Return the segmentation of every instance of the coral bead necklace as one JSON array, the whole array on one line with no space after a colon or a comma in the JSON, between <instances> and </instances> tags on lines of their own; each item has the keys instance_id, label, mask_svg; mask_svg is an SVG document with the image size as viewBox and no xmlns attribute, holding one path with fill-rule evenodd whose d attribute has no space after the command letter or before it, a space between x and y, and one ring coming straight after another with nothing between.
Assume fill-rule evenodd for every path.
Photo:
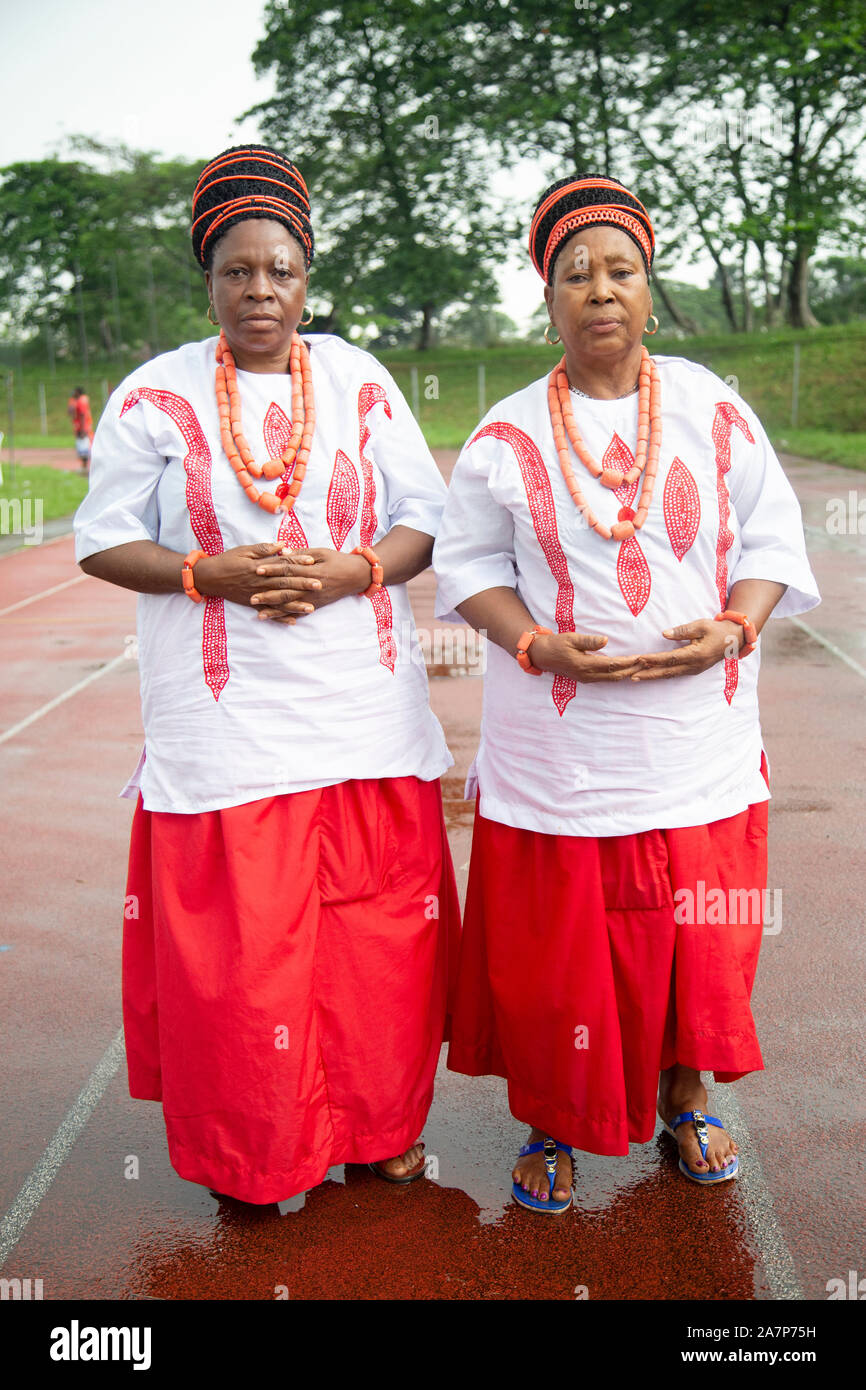
<instances>
[{"instance_id":1,"label":"coral bead necklace","mask_svg":"<svg viewBox=\"0 0 866 1390\"><path fill-rule=\"evenodd\" d=\"M604 538L622 541L629 539L642 527L648 513L658 467L661 439L661 396L658 369L646 349L642 345L639 385L637 446L634 465L625 475L604 467L593 458L579 432L573 413L564 356L551 373L548 382L548 402L555 443L563 475L571 497L591 528ZM568 447L569 440L586 469L606 487L612 490L634 482L644 474L638 508L622 507L612 528L599 521L584 498L570 461Z\"/></svg>"},{"instance_id":2,"label":"coral bead necklace","mask_svg":"<svg viewBox=\"0 0 866 1390\"><path fill-rule=\"evenodd\" d=\"M296 332L292 336L289 361L292 395L292 434L281 456L268 459L263 465L257 464L242 429L240 392L237 383L235 360L222 331L216 349L215 387L223 448L247 496L269 513L290 512L301 489L310 453L315 425L315 414L311 368L307 347ZM274 493L258 490L252 480L263 476L270 480L282 476L283 480ZM293 468L292 480L287 477Z\"/></svg>"}]
</instances>

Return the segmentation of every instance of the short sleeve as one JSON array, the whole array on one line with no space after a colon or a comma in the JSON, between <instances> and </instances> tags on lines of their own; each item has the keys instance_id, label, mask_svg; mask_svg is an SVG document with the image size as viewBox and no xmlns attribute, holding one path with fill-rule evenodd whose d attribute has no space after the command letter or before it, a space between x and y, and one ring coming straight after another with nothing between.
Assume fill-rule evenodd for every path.
<instances>
[{"instance_id":1,"label":"short sleeve","mask_svg":"<svg viewBox=\"0 0 866 1390\"><path fill-rule=\"evenodd\" d=\"M132 408L121 416L123 403L133 386L128 378L112 394L96 430L92 446L89 489L74 518L75 554L77 563L106 549L134 541L159 539L159 516L156 492L166 461L155 447L147 426L147 411Z\"/></svg>"},{"instance_id":2,"label":"short sleeve","mask_svg":"<svg viewBox=\"0 0 866 1390\"><path fill-rule=\"evenodd\" d=\"M409 406L393 378L377 363L377 374L386 393L390 417L383 403L374 407L366 419L372 434L365 449L386 479L388 527L402 525L432 536L437 534L446 495L446 485Z\"/></svg>"},{"instance_id":3,"label":"short sleeve","mask_svg":"<svg viewBox=\"0 0 866 1390\"><path fill-rule=\"evenodd\" d=\"M741 552L729 578L729 587L744 579L763 579L787 585L787 590L771 616L781 618L809 611L820 602L820 594L807 556L801 512L797 497L759 420L743 402L743 412L756 441L753 447L735 429L732 439L732 463L728 478L729 496L740 527Z\"/></svg>"},{"instance_id":4,"label":"short sleeve","mask_svg":"<svg viewBox=\"0 0 866 1390\"><path fill-rule=\"evenodd\" d=\"M433 564L437 580L436 617L444 621L464 621L456 609L460 603L490 588L517 586L512 512L494 499L489 486L489 466L494 452L502 446L494 438L485 438L464 446L455 466L434 551Z\"/></svg>"}]
</instances>

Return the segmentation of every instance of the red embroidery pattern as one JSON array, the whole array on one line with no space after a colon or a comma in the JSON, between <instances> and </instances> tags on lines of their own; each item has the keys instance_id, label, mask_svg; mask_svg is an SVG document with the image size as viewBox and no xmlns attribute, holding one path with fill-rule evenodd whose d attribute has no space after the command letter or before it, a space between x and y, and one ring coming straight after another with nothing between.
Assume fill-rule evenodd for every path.
<instances>
[{"instance_id":1,"label":"red embroidery pattern","mask_svg":"<svg viewBox=\"0 0 866 1390\"><path fill-rule=\"evenodd\" d=\"M186 499L193 531L200 547L208 556L223 553L224 546L212 499L210 470L212 461L206 438L192 407L185 399L171 392L139 386L130 392L124 401L120 416L144 399L171 417L180 431L189 450L183 462L186 476ZM202 650L205 681L217 702L229 678L224 600L210 596L206 598L204 605Z\"/></svg>"},{"instance_id":2,"label":"red embroidery pattern","mask_svg":"<svg viewBox=\"0 0 866 1390\"><path fill-rule=\"evenodd\" d=\"M549 477L539 450L532 439L520 429L506 422L494 422L480 430L469 443L489 435L509 443L514 450L520 469L534 529L551 572L557 583L555 615L559 632L574 631L574 589L568 570L566 558L559 539L553 495ZM552 699L561 717L576 692L576 680L556 674L553 684Z\"/></svg>"},{"instance_id":3,"label":"red embroidery pattern","mask_svg":"<svg viewBox=\"0 0 866 1390\"><path fill-rule=\"evenodd\" d=\"M672 550L680 562L693 544L699 528L701 512L699 494L692 474L679 458L675 456L666 480L663 495L663 514Z\"/></svg>"},{"instance_id":4,"label":"red embroidery pattern","mask_svg":"<svg viewBox=\"0 0 866 1390\"><path fill-rule=\"evenodd\" d=\"M268 456L272 458L279 458L291 438L291 422L281 407L275 402L271 402L264 418L263 425L263 436ZM282 474L281 481L289 482L294 471L295 459Z\"/></svg>"},{"instance_id":5,"label":"red embroidery pattern","mask_svg":"<svg viewBox=\"0 0 866 1390\"><path fill-rule=\"evenodd\" d=\"M359 454L364 484L363 505L361 515L361 546L371 546L377 525L375 509L375 483L372 464L363 453L371 435L366 422L367 416L374 405L382 401L387 417L392 419L392 412L384 389L377 383L366 383L360 387L358 401L359 431ZM391 599L384 585L371 596L370 601L376 618L381 664L395 672L396 645L393 634L393 615Z\"/></svg>"},{"instance_id":6,"label":"red embroidery pattern","mask_svg":"<svg viewBox=\"0 0 866 1390\"><path fill-rule=\"evenodd\" d=\"M731 402L718 402L711 433L715 449L719 511L719 528L716 552L716 581L721 610L727 608L728 575L727 553L733 543L734 537L727 524L730 513L729 494L724 476L731 468L731 439L732 429L735 424L750 443L754 444L754 438L747 423ZM738 682L738 660L725 658L725 677L724 696L730 706Z\"/></svg>"},{"instance_id":7,"label":"red embroidery pattern","mask_svg":"<svg viewBox=\"0 0 866 1390\"><path fill-rule=\"evenodd\" d=\"M351 461L342 450L337 450L327 501L327 521L335 550L341 550L348 534L357 521L360 498L360 491L357 472Z\"/></svg>"},{"instance_id":8,"label":"red embroidery pattern","mask_svg":"<svg viewBox=\"0 0 866 1390\"><path fill-rule=\"evenodd\" d=\"M263 424L263 437L269 457L279 457L288 444L292 429L290 420L282 409L276 402L272 402L268 407ZM283 513L278 531L277 540L288 549L301 550L308 548L308 542L294 508L290 513ZM290 482L295 465L295 460L284 472L281 481Z\"/></svg>"},{"instance_id":9,"label":"red embroidery pattern","mask_svg":"<svg viewBox=\"0 0 866 1390\"><path fill-rule=\"evenodd\" d=\"M638 542L637 537L633 536L620 544L617 560L617 579L624 598L634 617L638 616L645 606L651 591L651 576L647 560ZM602 465L614 471L627 472L634 464L635 460L631 450L615 432L603 456ZM633 507L637 494L639 478L630 483L624 483L612 491L624 507Z\"/></svg>"},{"instance_id":10,"label":"red embroidery pattern","mask_svg":"<svg viewBox=\"0 0 866 1390\"><path fill-rule=\"evenodd\" d=\"M617 577L620 589L633 616L638 616L646 604L651 590L651 576L647 560L635 537L631 537L621 543L617 561Z\"/></svg>"}]
</instances>

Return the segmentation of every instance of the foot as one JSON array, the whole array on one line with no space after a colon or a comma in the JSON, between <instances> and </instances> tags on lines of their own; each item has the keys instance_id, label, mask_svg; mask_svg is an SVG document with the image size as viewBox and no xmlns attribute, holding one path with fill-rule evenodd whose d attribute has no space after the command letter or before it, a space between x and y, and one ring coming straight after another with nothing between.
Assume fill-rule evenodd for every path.
<instances>
[{"instance_id":1,"label":"foot","mask_svg":"<svg viewBox=\"0 0 866 1390\"><path fill-rule=\"evenodd\" d=\"M403 1154L386 1160L377 1161L376 1167L385 1175L392 1178L402 1178L414 1173L419 1167L423 1167L424 1161L424 1143L420 1141Z\"/></svg>"},{"instance_id":2,"label":"foot","mask_svg":"<svg viewBox=\"0 0 866 1390\"><path fill-rule=\"evenodd\" d=\"M532 1196L544 1201L550 1198L549 1180L545 1164L544 1152L542 1150L534 1154L526 1155L518 1159L512 1172L512 1180ZM572 1161L567 1154L557 1150L557 1168L553 1191L553 1200L558 1201L568 1200L571 1194L573 1178L573 1170ZM542 1141L547 1137L544 1131L534 1127L530 1131L527 1145Z\"/></svg>"},{"instance_id":3,"label":"foot","mask_svg":"<svg viewBox=\"0 0 866 1390\"><path fill-rule=\"evenodd\" d=\"M658 1097L658 1113L668 1125L679 1114L696 1110L707 1113L708 1096L699 1072L678 1064L661 1073ZM738 1152L738 1146L725 1130L711 1125L707 1126L709 1138L706 1159L702 1157L694 1123L688 1120L676 1128L675 1137L682 1158L689 1169L697 1175L722 1171L731 1165Z\"/></svg>"}]
</instances>

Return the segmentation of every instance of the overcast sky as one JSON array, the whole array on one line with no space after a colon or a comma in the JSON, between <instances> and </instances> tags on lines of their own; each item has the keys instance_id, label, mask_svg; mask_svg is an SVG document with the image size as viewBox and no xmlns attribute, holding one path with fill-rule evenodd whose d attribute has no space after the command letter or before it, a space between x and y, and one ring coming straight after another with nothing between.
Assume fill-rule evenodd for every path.
<instances>
[{"instance_id":1,"label":"overcast sky","mask_svg":"<svg viewBox=\"0 0 866 1390\"><path fill-rule=\"evenodd\" d=\"M63 144L70 135L83 134L154 151L165 157L208 158L228 145L258 140L256 120L240 121L241 113L272 94L272 79L256 81L250 56L263 31L263 0L75 0L0 0L0 50L2 54L2 121L0 125L0 165L68 153ZM541 282L527 261L517 256L513 268L501 276L503 307L521 326L541 302ZM706 284L706 278L683 266L679 276Z\"/></svg>"}]
</instances>

